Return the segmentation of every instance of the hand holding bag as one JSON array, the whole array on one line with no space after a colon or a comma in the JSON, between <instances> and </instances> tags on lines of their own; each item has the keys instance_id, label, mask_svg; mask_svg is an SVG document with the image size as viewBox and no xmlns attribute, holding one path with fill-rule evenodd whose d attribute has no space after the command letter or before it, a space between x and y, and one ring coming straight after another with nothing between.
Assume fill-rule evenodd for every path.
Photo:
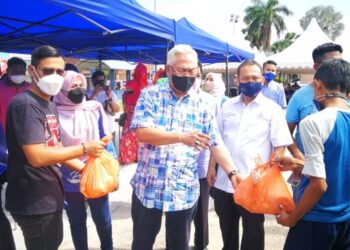
<instances>
[{"instance_id":1,"label":"hand holding bag","mask_svg":"<svg viewBox=\"0 0 350 250\"><path fill-rule=\"evenodd\" d=\"M118 189L119 185L119 164L117 160L110 154L106 150L105 149L99 157L89 157L83 170L81 175L80 188L81 193L87 198L98 198ZM113 137L104 137L101 141L107 142Z\"/></svg>"},{"instance_id":2,"label":"hand holding bag","mask_svg":"<svg viewBox=\"0 0 350 250\"><path fill-rule=\"evenodd\" d=\"M275 215L280 213L280 207L282 204L288 214L295 209L295 205L287 185L280 171L278 163L272 162L273 154L270 161L264 164L258 165L256 167L248 177L239 184L234 194L234 199L235 203L243 207L247 210L252 213L267 214L271 214Z\"/></svg>"}]
</instances>

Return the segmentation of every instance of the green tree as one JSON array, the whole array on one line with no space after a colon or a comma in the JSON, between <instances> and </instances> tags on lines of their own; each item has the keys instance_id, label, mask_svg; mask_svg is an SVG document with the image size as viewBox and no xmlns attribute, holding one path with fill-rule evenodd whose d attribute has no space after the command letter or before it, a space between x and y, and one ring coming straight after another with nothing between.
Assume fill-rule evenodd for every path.
<instances>
[{"instance_id":1,"label":"green tree","mask_svg":"<svg viewBox=\"0 0 350 250\"><path fill-rule=\"evenodd\" d=\"M270 48L273 53L277 53L282 51L288 47L300 36L293 32L288 32L283 40L278 41L272 44Z\"/></svg>"},{"instance_id":2,"label":"green tree","mask_svg":"<svg viewBox=\"0 0 350 250\"><path fill-rule=\"evenodd\" d=\"M280 5L278 0L267 0L267 4L261 0L252 0L253 5L246 8L245 13L244 21L247 27L241 31L246 35L244 39L250 41L251 48L255 46L259 49L262 48L264 52L268 52L270 47L272 26L276 31L278 36L287 28L284 21L283 16L288 16L294 14L284 5Z\"/></svg>"},{"instance_id":3,"label":"green tree","mask_svg":"<svg viewBox=\"0 0 350 250\"><path fill-rule=\"evenodd\" d=\"M301 27L305 30L308 26L312 18L315 18L322 29L332 40L334 40L339 36L340 36L342 32L344 29L344 25L341 21L343 17L343 15L339 12L335 11L334 7L329 5L330 6L326 6L320 5L312 8L305 13L305 16L300 19L300 23Z\"/></svg>"}]
</instances>

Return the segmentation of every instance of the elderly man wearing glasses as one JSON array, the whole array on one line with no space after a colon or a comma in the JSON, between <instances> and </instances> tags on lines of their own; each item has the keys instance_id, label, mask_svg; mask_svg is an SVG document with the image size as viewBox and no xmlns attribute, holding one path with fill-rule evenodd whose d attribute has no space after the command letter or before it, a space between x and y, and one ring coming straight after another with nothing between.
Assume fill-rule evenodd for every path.
<instances>
[{"instance_id":1,"label":"elderly man wearing glasses","mask_svg":"<svg viewBox=\"0 0 350 250\"><path fill-rule=\"evenodd\" d=\"M222 141L214 118L206 106L205 101L192 87L198 72L198 59L197 54L189 45L177 45L168 52L166 68L168 79L166 83L152 86L143 90L139 98L131 126L135 131L140 142L139 151L139 160L136 172L131 181L133 189L132 205L133 233L132 250L151 250L161 226L162 213L165 212L166 226L166 236L169 249L189 250L190 227L199 194L199 187L197 159L201 150L209 148L212 153L228 175L231 185L235 186L240 180L240 175L236 170L228 152Z\"/></svg>"}]
</instances>

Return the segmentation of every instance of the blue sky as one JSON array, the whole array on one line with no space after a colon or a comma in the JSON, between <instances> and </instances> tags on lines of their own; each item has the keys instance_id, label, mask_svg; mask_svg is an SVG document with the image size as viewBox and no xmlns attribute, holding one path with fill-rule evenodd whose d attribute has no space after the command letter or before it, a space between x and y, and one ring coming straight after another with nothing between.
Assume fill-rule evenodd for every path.
<instances>
[{"instance_id":1,"label":"blue sky","mask_svg":"<svg viewBox=\"0 0 350 250\"><path fill-rule=\"evenodd\" d=\"M242 20L244 13L244 9L251 4L251 0L163 0L136 0L147 9L154 10L154 2L156 2L156 12L167 17L178 19L184 16L192 22L203 29L233 44L242 42L242 35L240 34L240 30L245 27ZM343 14L343 22L345 25L345 29L342 36L335 41L341 43L349 42L350 38L350 18L345 11L350 11L350 1L344 0L296 0L290 1L284 0L280 0L280 3L285 5L294 12L294 16L285 18L288 31L292 32L301 33L302 30L299 24L299 19L304 15L306 11L317 5L332 5L335 9ZM241 16L235 26L229 22L231 13ZM273 40L278 39L274 35Z\"/></svg>"}]
</instances>

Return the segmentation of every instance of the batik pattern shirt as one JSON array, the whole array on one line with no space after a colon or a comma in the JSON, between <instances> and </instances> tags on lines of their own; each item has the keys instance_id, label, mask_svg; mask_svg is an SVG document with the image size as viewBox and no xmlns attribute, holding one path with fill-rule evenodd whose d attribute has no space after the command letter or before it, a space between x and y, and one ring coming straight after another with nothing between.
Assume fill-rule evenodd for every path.
<instances>
[{"instance_id":1,"label":"batik pattern shirt","mask_svg":"<svg viewBox=\"0 0 350 250\"><path fill-rule=\"evenodd\" d=\"M139 143L139 149L138 164L136 172L131 181L131 184L136 195L145 207L159 209L165 211L175 211L184 210L192 207L197 201L199 194L198 167L197 163L199 152L193 147L180 143L156 146L146 143ZM168 81L167 83L157 85L144 89L139 98L131 125L131 129L142 128L155 128L169 132L173 131L180 132L192 132L197 131L211 136L210 146L212 147L223 143L217 128L216 122L211 112L205 104L205 100L197 93L191 91L185 97L177 98L170 88Z\"/></svg>"}]
</instances>

